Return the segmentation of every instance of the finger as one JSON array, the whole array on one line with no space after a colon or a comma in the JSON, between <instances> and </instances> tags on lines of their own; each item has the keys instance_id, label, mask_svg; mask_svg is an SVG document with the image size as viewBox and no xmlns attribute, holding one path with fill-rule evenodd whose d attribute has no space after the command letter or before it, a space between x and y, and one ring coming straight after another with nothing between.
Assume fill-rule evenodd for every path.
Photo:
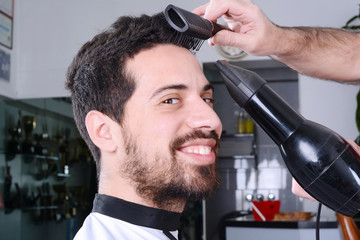
<instances>
[{"instance_id":1,"label":"finger","mask_svg":"<svg viewBox=\"0 0 360 240\"><path fill-rule=\"evenodd\" d=\"M226 30L222 30L213 36L212 41L213 44L222 45L224 45L242 48L244 47L241 45L244 45L246 39L243 38L241 33L235 33L231 31Z\"/></svg>"},{"instance_id":2,"label":"finger","mask_svg":"<svg viewBox=\"0 0 360 240\"><path fill-rule=\"evenodd\" d=\"M347 141L359 154L360 152L360 146L355 143L354 141L348 140Z\"/></svg>"},{"instance_id":3,"label":"finger","mask_svg":"<svg viewBox=\"0 0 360 240\"><path fill-rule=\"evenodd\" d=\"M213 43L213 37L212 37L207 40L209 45L212 46L216 45Z\"/></svg>"},{"instance_id":4,"label":"finger","mask_svg":"<svg viewBox=\"0 0 360 240\"><path fill-rule=\"evenodd\" d=\"M211 21L216 22L218 18L219 18L228 13L229 9L227 5L222 3L223 2L216 3L212 1L206 8L204 15L204 19L205 18Z\"/></svg>"},{"instance_id":5,"label":"finger","mask_svg":"<svg viewBox=\"0 0 360 240\"><path fill-rule=\"evenodd\" d=\"M210 4L208 3L206 4L205 4L201 6L198 7L192 11L193 13L198 15L201 16L205 14L207 6Z\"/></svg>"}]
</instances>

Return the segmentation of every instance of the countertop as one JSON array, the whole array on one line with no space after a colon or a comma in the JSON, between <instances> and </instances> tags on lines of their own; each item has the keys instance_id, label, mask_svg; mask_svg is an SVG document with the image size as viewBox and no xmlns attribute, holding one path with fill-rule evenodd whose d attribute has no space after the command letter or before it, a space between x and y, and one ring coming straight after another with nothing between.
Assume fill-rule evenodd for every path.
<instances>
[{"instance_id":1,"label":"countertop","mask_svg":"<svg viewBox=\"0 0 360 240\"><path fill-rule=\"evenodd\" d=\"M245 220L241 218L234 218L232 219L228 219L224 221L225 228L226 227L240 227L261 228L278 228L297 229L301 229L316 228L316 221L267 221L263 222L261 221ZM320 221L320 228L337 228L337 222L335 221Z\"/></svg>"},{"instance_id":2,"label":"countertop","mask_svg":"<svg viewBox=\"0 0 360 240\"><path fill-rule=\"evenodd\" d=\"M221 233L224 239L229 240L237 240L242 239L246 240L263 239L278 239L307 240L315 240L316 236L316 221L271 221L265 222L249 220L229 219L224 222L225 227ZM320 233L321 239L332 240L340 240L339 230L336 221L320 221Z\"/></svg>"}]
</instances>

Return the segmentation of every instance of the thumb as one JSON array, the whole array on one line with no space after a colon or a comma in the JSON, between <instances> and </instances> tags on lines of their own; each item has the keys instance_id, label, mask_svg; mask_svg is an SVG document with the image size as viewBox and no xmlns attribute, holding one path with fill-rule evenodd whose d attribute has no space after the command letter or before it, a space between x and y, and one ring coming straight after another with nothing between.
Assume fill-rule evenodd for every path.
<instances>
[{"instance_id":1,"label":"thumb","mask_svg":"<svg viewBox=\"0 0 360 240\"><path fill-rule=\"evenodd\" d=\"M242 48L244 44L244 38L242 35L242 34L226 30L222 30L213 36L212 41L213 44L230 46Z\"/></svg>"},{"instance_id":2,"label":"thumb","mask_svg":"<svg viewBox=\"0 0 360 240\"><path fill-rule=\"evenodd\" d=\"M198 7L192 11L193 13L198 15L201 16L205 14L207 6L210 4L208 3L206 4L205 4L201 6Z\"/></svg>"}]
</instances>

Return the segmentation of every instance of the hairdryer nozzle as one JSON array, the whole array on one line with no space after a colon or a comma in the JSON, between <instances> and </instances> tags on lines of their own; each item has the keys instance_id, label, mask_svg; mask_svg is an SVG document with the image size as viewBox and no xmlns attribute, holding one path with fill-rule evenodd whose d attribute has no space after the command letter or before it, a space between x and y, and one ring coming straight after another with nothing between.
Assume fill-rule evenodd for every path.
<instances>
[{"instance_id":1,"label":"hairdryer nozzle","mask_svg":"<svg viewBox=\"0 0 360 240\"><path fill-rule=\"evenodd\" d=\"M246 103L257 90L263 86L267 82L255 73L239 67L232 65L228 62L224 60L216 61L216 67L220 70L221 74L224 78L225 83L231 95L238 104L243 108Z\"/></svg>"}]
</instances>

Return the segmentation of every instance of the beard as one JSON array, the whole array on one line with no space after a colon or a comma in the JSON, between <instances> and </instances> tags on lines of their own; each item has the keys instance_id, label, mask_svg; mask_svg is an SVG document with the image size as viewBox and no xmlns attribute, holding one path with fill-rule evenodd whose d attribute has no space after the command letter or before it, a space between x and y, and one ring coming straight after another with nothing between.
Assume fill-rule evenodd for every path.
<instances>
[{"instance_id":1,"label":"beard","mask_svg":"<svg viewBox=\"0 0 360 240\"><path fill-rule=\"evenodd\" d=\"M213 131L208 134L198 130L184 136L178 137L171 142L169 146L169 153L165 154L157 153L154 158L148 161L148 157L144 151L136 144L136 140L127 132L123 128L124 143L127 156L121 172L129 178L136 189L137 193L144 199L150 202L160 209L171 209L177 204L184 205L187 200L196 201L205 199L213 195L220 185L220 177L217 170L216 162L206 166L199 166L190 164L178 158L176 151L181 145L190 140L201 138L212 139L216 140L216 146L214 147L215 155L217 154L219 147L219 136Z\"/></svg>"}]
</instances>

